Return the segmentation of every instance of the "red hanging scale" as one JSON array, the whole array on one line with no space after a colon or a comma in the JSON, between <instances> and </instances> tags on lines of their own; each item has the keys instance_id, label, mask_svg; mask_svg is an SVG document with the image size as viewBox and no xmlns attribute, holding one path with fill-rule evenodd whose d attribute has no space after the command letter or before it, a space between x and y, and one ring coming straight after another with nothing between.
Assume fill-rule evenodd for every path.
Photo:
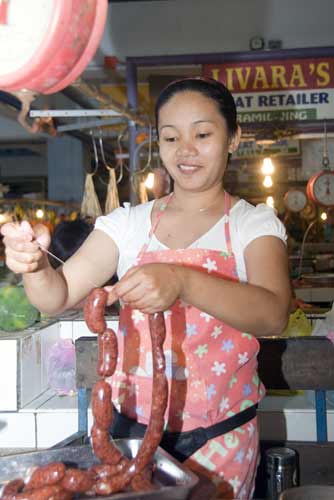
<instances>
[{"instance_id":1,"label":"red hanging scale","mask_svg":"<svg viewBox=\"0 0 334 500\"><path fill-rule=\"evenodd\" d=\"M32 100L36 94L47 94L56 93L72 83L84 70L94 55L102 37L107 14L108 4L107 0L0 0L0 89L14 94L22 100L22 95L29 94Z\"/></svg>"},{"instance_id":2,"label":"red hanging scale","mask_svg":"<svg viewBox=\"0 0 334 500\"><path fill-rule=\"evenodd\" d=\"M327 136L326 123L324 126L324 144L323 157L322 161L323 169L312 176L309 180L307 184L306 191L308 197L315 203L321 206L331 208L329 207L334 207L334 171L330 170L328 153L327 144Z\"/></svg>"}]
</instances>

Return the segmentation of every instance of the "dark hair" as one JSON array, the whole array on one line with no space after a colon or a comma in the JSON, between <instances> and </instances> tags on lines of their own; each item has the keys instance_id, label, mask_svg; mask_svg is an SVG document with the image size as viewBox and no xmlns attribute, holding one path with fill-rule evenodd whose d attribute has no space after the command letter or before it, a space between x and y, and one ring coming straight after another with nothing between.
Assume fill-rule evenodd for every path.
<instances>
[{"instance_id":1,"label":"dark hair","mask_svg":"<svg viewBox=\"0 0 334 500\"><path fill-rule=\"evenodd\" d=\"M53 233L50 247L50 251L61 260L66 261L70 256L74 254L93 229L93 225L82 219L77 219L73 221L62 221L56 225ZM55 261L51 256L50 261L53 267L57 267L60 263Z\"/></svg>"},{"instance_id":2,"label":"dark hair","mask_svg":"<svg viewBox=\"0 0 334 500\"><path fill-rule=\"evenodd\" d=\"M155 109L155 116L157 132L159 137L158 126L158 118L161 107L169 101L176 93L191 91L198 92L207 97L215 101L218 107L219 111L226 121L229 133L232 137L237 131L237 115L235 102L233 97L229 90L222 83L210 78L196 77L191 77L174 81L167 85L161 92L156 102Z\"/></svg>"}]
</instances>

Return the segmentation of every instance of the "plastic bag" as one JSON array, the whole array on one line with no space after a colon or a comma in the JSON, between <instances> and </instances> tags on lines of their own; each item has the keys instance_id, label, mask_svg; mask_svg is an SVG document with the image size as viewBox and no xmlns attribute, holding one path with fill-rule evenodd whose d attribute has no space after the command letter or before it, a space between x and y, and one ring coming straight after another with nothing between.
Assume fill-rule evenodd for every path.
<instances>
[{"instance_id":1,"label":"plastic bag","mask_svg":"<svg viewBox=\"0 0 334 500\"><path fill-rule=\"evenodd\" d=\"M81 205L81 215L84 216L91 217L94 219L102 215L102 211L100 205L95 189L93 179L93 173L87 173L86 176L84 191L83 197Z\"/></svg>"},{"instance_id":2,"label":"plastic bag","mask_svg":"<svg viewBox=\"0 0 334 500\"><path fill-rule=\"evenodd\" d=\"M115 173L115 169L108 166L107 166L109 173L109 180L107 188L107 194L105 204L105 214L109 214L114 209L119 207L120 205L118 192L117 185L116 177Z\"/></svg>"},{"instance_id":3,"label":"plastic bag","mask_svg":"<svg viewBox=\"0 0 334 500\"><path fill-rule=\"evenodd\" d=\"M325 315L324 319L317 319L314 324L312 332L312 336L324 336L326 337L333 342L334 342L334 312L333 308L334 302L331 309Z\"/></svg>"},{"instance_id":4,"label":"plastic bag","mask_svg":"<svg viewBox=\"0 0 334 500\"><path fill-rule=\"evenodd\" d=\"M284 337L291 337L310 336L312 332L312 325L310 321L302 310L302 309L298 308L297 310L290 315L288 324L282 335Z\"/></svg>"},{"instance_id":5,"label":"plastic bag","mask_svg":"<svg viewBox=\"0 0 334 500\"><path fill-rule=\"evenodd\" d=\"M75 347L71 339L61 339L50 347L47 360L47 368L48 380L50 388L56 391L57 395L74 395L76 392L76 385L75 376L76 368Z\"/></svg>"}]
</instances>

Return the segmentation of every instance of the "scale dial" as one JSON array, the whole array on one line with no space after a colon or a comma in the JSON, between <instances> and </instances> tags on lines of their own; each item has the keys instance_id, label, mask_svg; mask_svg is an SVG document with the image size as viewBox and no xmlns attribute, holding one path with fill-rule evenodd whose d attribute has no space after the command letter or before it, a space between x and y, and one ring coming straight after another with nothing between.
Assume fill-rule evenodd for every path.
<instances>
[{"instance_id":1,"label":"scale dial","mask_svg":"<svg viewBox=\"0 0 334 500\"><path fill-rule=\"evenodd\" d=\"M286 193L284 197L284 201L285 205L289 211L294 212L301 212L306 206L307 202L307 198L306 194L302 191L297 189L291 189L286 192Z\"/></svg>"},{"instance_id":2,"label":"scale dial","mask_svg":"<svg viewBox=\"0 0 334 500\"><path fill-rule=\"evenodd\" d=\"M108 6L108 0L7 0L0 0L0 6L6 6L5 10L0 10L0 89L10 92L23 90L30 90L39 93L52 93L57 92L73 82L83 71L93 56L102 37Z\"/></svg>"},{"instance_id":3,"label":"scale dial","mask_svg":"<svg viewBox=\"0 0 334 500\"><path fill-rule=\"evenodd\" d=\"M320 205L328 207L334 207L334 171L327 170L323 170L310 178L307 185L307 194L311 200Z\"/></svg>"}]
</instances>

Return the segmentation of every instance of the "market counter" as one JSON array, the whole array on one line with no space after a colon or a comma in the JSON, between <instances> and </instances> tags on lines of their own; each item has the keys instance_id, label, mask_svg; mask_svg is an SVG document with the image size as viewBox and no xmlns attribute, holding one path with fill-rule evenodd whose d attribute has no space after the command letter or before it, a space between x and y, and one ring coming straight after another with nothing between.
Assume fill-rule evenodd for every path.
<instances>
[{"instance_id":1,"label":"market counter","mask_svg":"<svg viewBox=\"0 0 334 500\"><path fill-rule=\"evenodd\" d=\"M317 286L303 285L305 286L295 287L294 289L296 297L308 303L329 303L334 301L334 287L322 286Z\"/></svg>"},{"instance_id":2,"label":"market counter","mask_svg":"<svg viewBox=\"0 0 334 500\"><path fill-rule=\"evenodd\" d=\"M301 279L293 281L293 285L296 297L308 303L329 303L334 301L334 273L313 273L306 275Z\"/></svg>"},{"instance_id":3,"label":"market counter","mask_svg":"<svg viewBox=\"0 0 334 500\"><path fill-rule=\"evenodd\" d=\"M80 313L73 312L59 318L50 320L26 331L15 334L0 334L0 448L48 448L78 430L78 404L76 395L61 396L48 386L46 355L52 345L62 339L70 339L74 341L81 337L95 337L89 331ZM259 411L262 439L298 439L311 441L316 439L316 427L314 394L310 395L307 390L296 395L279 397L266 396L260 405ZM328 434L330 440L334 440L332 420L334 411L332 403L329 403ZM112 316L107 319L108 326L117 330L118 316ZM81 365L85 373L95 373L95 360L91 371L88 365ZM92 424L91 407L88 411L88 427ZM305 342L313 345L318 341L311 338ZM286 362L290 367L290 363L285 356Z\"/></svg>"}]
</instances>

